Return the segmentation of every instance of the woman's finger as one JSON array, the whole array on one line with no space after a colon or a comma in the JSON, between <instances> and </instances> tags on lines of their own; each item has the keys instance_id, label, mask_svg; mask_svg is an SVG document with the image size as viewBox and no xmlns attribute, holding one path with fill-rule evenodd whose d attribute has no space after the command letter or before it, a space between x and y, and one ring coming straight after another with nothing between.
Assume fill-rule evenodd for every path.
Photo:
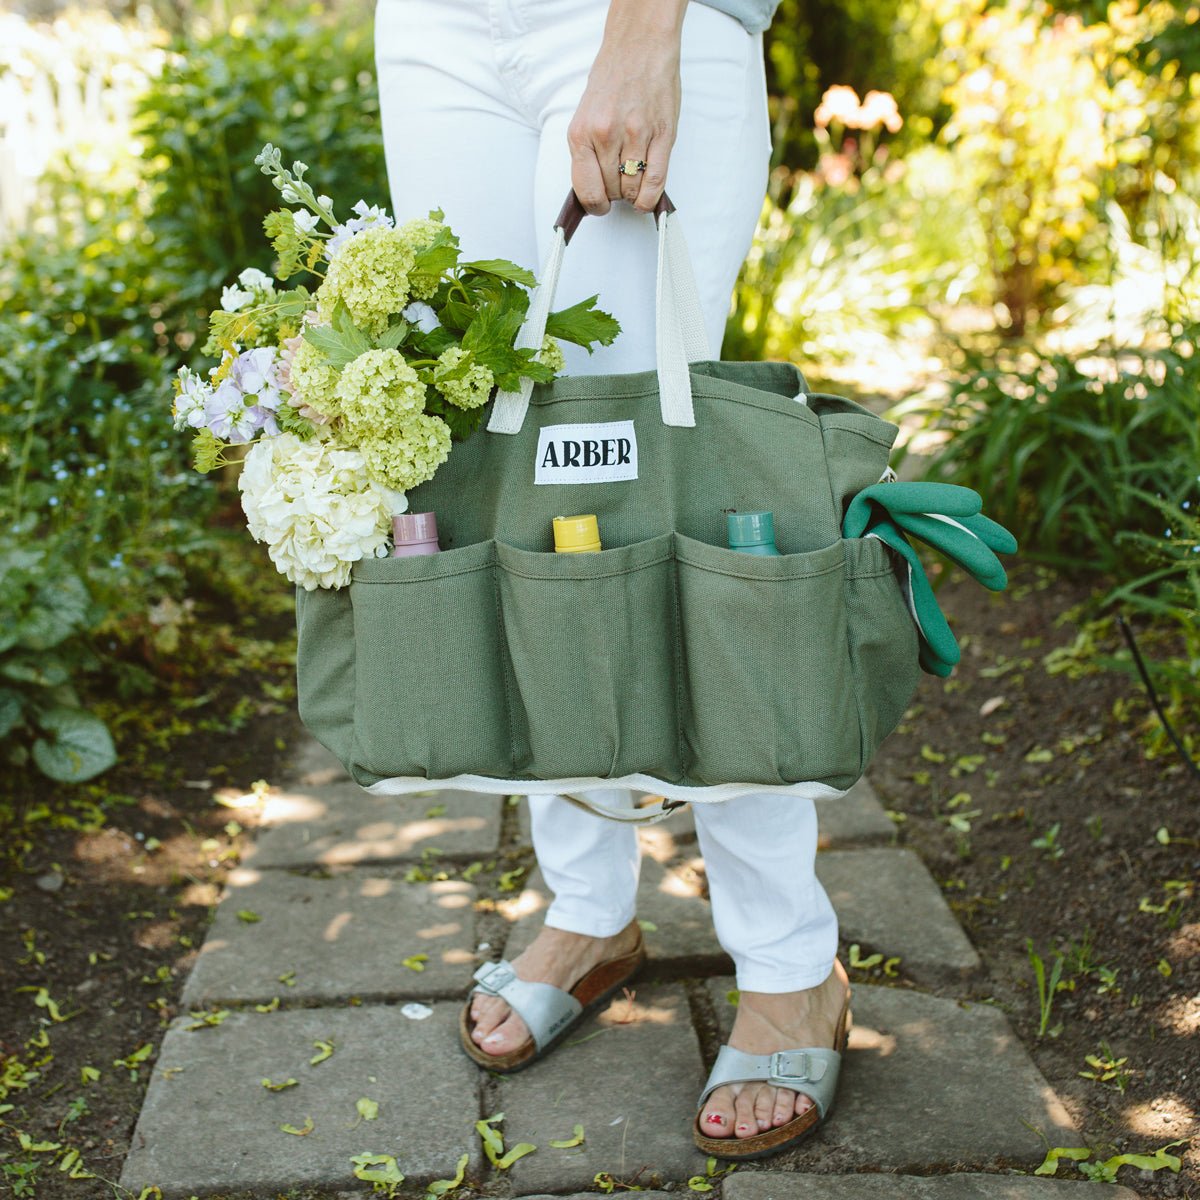
<instances>
[{"instance_id":1,"label":"woman's finger","mask_svg":"<svg viewBox=\"0 0 1200 1200\"><path fill-rule=\"evenodd\" d=\"M640 187L633 201L634 208L641 212L650 212L654 210L665 189L668 163L672 143L667 137L660 137L651 141L645 154L646 168L640 175Z\"/></svg>"},{"instance_id":2,"label":"woman's finger","mask_svg":"<svg viewBox=\"0 0 1200 1200\"><path fill-rule=\"evenodd\" d=\"M611 205L606 184L594 149L589 140L577 138L575 134L569 132L568 139L572 164L571 172L572 188L586 212L593 215L602 215L608 212Z\"/></svg>"},{"instance_id":3,"label":"woman's finger","mask_svg":"<svg viewBox=\"0 0 1200 1200\"><path fill-rule=\"evenodd\" d=\"M622 164L619 171L620 198L634 205L644 184L644 173L646 160L649 152L644 143L626 142L617 159ZM632 173L626 173L624 168L627 162L630 166Z\"/></svg>"}]
</instances>

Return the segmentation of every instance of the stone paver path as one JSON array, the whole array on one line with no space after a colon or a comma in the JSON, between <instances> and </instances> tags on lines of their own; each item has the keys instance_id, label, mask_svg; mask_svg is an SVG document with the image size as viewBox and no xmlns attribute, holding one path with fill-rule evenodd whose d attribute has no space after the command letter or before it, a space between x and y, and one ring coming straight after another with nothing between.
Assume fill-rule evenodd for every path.
<instances>
[{"instance_id":1,"label":"stone paver path","mask_svg":"<svg viewBox=\"0 0 1200 1200\"><path fill-rule=\"evenodd\" d=\"M290 783L269 796L259 837L229 881L183 994L186 1009L165 1034L120 1181L135 1194L156 1184L167 1200L210 1195L266 1200L291 1187L338 1200L370 1191L354 1174L356 1155L390 1156L407 1179L396 1197L423 1197L431 1181L452 1179L466 1154L463 1195L582 1197L637 1186L645 1198L696 1194L686 1184L707 1169L689 1134L706 1068L735 1015L731 964L713 935L693 819L686 811L640 833L644 853L638 905L651 957L647 970L627 993L581 1024L550 1056L521 1073L499 1077L477 1069L458 1048L457 1022L473 969L482 959L515 955L534 938L549 897L531 856L526 804L460 792L374 798L352 784L320 746L303 745ZM836 1108L818 1134L790 1152L709 1180L715 1200L1070 1200L1090 1185L1034 1178L1046 1145L1079 1145L1070 1119L997 1008L959 999L981 968L978 958L919 858L892 843L892 823L864 781L844 801L821 804L820 876L839 912L843 941L899 961L878 985L855 983L852 1032ZM496 1126L509 1149L523 1142L537 1147L501 1169L486 1157L474 1123L503 1113Z\"/></svg>"}]
</instances>

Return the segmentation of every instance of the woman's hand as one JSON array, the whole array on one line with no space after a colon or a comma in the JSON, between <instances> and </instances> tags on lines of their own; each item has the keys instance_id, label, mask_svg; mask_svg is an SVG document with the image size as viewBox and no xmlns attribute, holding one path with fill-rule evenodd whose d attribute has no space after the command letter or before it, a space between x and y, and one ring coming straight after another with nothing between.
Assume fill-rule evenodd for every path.
<instances>
[{"instance_id":1,"label":"woman's hand","mask_svg":"<svg viewBox=\"0 0 1200 1200\"><path fill-rule=\"evenodd\" d=\"M680 105L680 37L687 0L611 0L603 39L578 108L568 129L573 189L587 212L598 216L607 212L613 199L625 199L641 212L653 211L665 187L669 155L675 139ZM620 164L629 159L645 161L646 169L631 176L619 172Z\"/></svg>"}]
</instances>

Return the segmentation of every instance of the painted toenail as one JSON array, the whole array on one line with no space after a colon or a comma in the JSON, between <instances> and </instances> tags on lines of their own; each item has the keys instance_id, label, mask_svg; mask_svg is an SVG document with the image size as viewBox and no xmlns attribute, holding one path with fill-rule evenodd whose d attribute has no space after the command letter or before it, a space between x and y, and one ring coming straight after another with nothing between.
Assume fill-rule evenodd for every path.
<instances>
[{"instance_id":1,"label":"painted toenail","mask_svg":"<svg viewBox=\"0 0 1200 1200\"><path fill-rule=\"evenodd\" d=\"M499 1043L503 1040L501 1035L497 1032L493 1032L484 1038L482 1044L487 1045L494 1045Z\"/></svg>"},{"instance_id":2,"label":"painted toenail","mask_svg":"<svg viewBox=\"0 0 1200 1200\"><path fill-rule=\"evenodd\" d=\"M736 1129L740 1132L745 1132L749 1131L750 1127L745 1124L738 1124Z\"/></svg>"},{"instance_id":3,"label":"painted toenail","mask_svg":"<svg viewBox=\"0 0 1200 1200\"><path fill-rule=\"evenodd\" d=\"M718 1126L723 1126L725 1121L722 1115L718 1113L708 1113L705 1118L705 1122Z\"/></svg>"}]
</instances>

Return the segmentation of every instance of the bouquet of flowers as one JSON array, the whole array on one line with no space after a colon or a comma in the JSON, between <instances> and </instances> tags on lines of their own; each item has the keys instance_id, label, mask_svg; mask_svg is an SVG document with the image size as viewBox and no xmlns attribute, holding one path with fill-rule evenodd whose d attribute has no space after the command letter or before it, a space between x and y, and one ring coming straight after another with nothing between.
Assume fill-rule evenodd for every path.
<instances>
[{"instance_id":1,"label":"bouquet of flowers","mask_svg":"<svg viewBox=\"0 0 1200 1200\"><path fill-rule=\"evenodd\" d=\"M277 255L276 277L282 282L304 270L321 280L311 293L302 283L282 291L271 276L250 267L222 292L221 309L212 313L203 353L222 357L206 378L185 365L174 378L174 428L194 430L195 467L202 472L241 461L239 488L250 532L288 579L307 589L345 586L354 561L388 554L392 517L408 510L405 493L433 476L453 447L476 429L495 390L517 390L521 377L548 382L564 367L558 339L587 347L611 342L620 329L614 317L595 308L596 296L550 315L544 344L535 350L515 346L536 280L532 272L505 260L460 261L458 240L438 209L397 226L385 210L358 201L348 221L337 221L330 196L314 194L302 162L283 168L279 149L268 143L254 160L292 206L269 213L263 225Z\"/></svg>"}]
</instances>

